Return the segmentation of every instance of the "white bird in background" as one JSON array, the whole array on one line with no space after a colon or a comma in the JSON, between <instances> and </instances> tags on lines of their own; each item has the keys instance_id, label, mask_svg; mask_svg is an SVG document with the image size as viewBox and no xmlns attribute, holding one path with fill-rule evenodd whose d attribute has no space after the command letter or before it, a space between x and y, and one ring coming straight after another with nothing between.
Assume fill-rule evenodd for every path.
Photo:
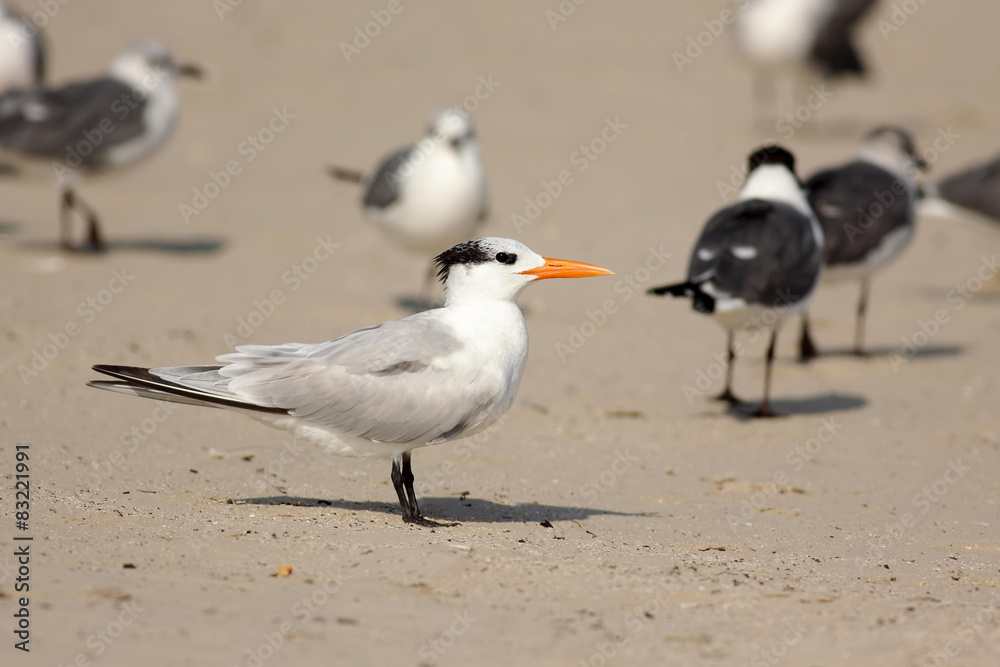
<instances>
[{"instance_id":1,"label":"white bird in background","mask_svg":"<svg viewBox=\"0 0 1000 667\"><path fill-rule=\"evenodd\" d=\"M925 161L918 156L913 139L906 130L896 127L883 127L873 130L863 141L854 161L840 167L823 170L810 177L803 186L810 203L824 232L826 260L823 284L835 284L851 281L860 281L853 354L862 357L867 305L872 276L900 255L911 239L915 229L918 186L916 179L917 169L927 169ZM819 354L810 333L808 312L803 310L799 360L808 361Z\"/></svg>"},{"instance_id":2,"label":"white bird in background","mask_svg":"<svg viewBox=\"0 0 1000 667\"><path fill-rule=\"evenodd\" d=\"M822 232L796 177L793 156L780 146L769 146L754 152L749 158L749 174L737 203L718 212L707 222L692 253L686 282L650 289L649 294L691 298L694 310L714 316L727 332L728 365L724 392L716 398L734 405L741 403L732 392L733 368L736 356L735 335L740 332L755 335L762 330L771 330L771 337L767 353L763 402L753 416L774 417L769 402L772 366L778 332L783 321L806 306L816 288L823 270L823 239Z\"/></svg>"},{"instance_id":3,"label":"white bird in background","mask_svg":"<svg viewBox=\"0 0 1000 667\"><path fill-rule=\"evenodd\" d=\"M336 179L363 184L365 191L363 203L365 216L383 230L390 239L403 248L429 258L459 242L470 239L488 214L487 183L481 162L479 145L470 116L460 108L446 108L432 115L425 137L415 144L397 151L386 158L372 175L334 166L328 172ZM425 279L422 301L428 305L434 272L432 265Z\"/></svg>"},{"instance_id":4,"label":"white bird in background","mask_svg":"<svg viewBox=\"0 0 1000 667\"><path fill-rule=\"evenodd\" d=\"M93 369L118 379L91 382L89 386L154 399L234 410L318 444L335 454L392 458L392 478L405 522L436 526L422 517L413 488L411 450L472 435L495 423L513 402L526 362L528 346L527 328L515 299L533 280L609 275L610 271L593 265L541 257L516 240L484 238L462 243L438 255L435 260L446 288L446 306L353 332L328 343L237 347L237 352L216 358L222 365L146 368L100 365Z\"/></svg>"},{"instance_id":5,"label":"white bird in background","mask_svg":"<svg viewBox=\"0 0 1000 667\"><path fill-rule=\"evenodd\" d=\"M827 79L850 75L865 76L866 68L853 42L853 29L878 0L750 0L737 12L736 33L738 48L755 68L754 97L755 116L759 121L769 120L765 114L773 113L775 97L775 77L783 73L795 75L802 81L809 81L815 73ZM806 102L804 94L795 104Z\"/></svg>"},{"instance_id":6,"label":"white bird in background","mask_svg":"<svg viewBox=\"0 0 1000 667\"><path fill-rule=\"evenodd\" d=\"M97 78L55 88L43 86L12 90L0 96L0 147L18 168L33 163L57 178L62 192L60 241L63 249L105 250L96 212L75 194L75 183L79 177L101 173L142 159L159 147L171 134L177 119L179 103L175 79L179 76L201 77L198 66L177 64L164 46L152 41L143 41L127 47L115 59L108 73ZM71 242L73 210L79 211L88 225L85 244L77 249Z\"/></svg>"},{"instance_id":7,"label":"white bird in background","mask_svg":"<svg viewBox=\"0 0 1000 667\"><path fill-rule=\"evenodd\" d=\"M13 88L25 88L39 84L44 80L46 58L45 47L40 31L33 23L10 7L9 3L0 2L0 93Z\"/></svg>"}]
</instances>

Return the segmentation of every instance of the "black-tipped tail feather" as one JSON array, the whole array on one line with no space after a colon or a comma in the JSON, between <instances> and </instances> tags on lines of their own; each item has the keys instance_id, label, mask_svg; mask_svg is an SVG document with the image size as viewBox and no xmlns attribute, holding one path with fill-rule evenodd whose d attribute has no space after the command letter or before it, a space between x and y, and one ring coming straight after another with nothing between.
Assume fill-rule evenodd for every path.
<instances>
[{"instance_id":1,"label":"black-tipped tail feather","mask_svg":"<svg viewBox=\"0 0 1000 667\"><path fill-rule=\"evenodd\" d=\"M91 381L86 384L92 387L130 395L191 405L237 409L276 414L289 414L286 409L261 406L248 402L182 385L155 375L145 368L113 365L95 365L92 370L117 378L113 381ZM202 370L215 370L222 366L197 367Z\"/></svg>"},{"instance_id":2,"label":"black-tipped tail feather","mask_svg":"<svg viewBox=\"0 0 1000 667\"><path fill-rule=\"evenodd\" d=\"M692 299L694 309L699 312L706 314L714 313L716 301L714 297L703 291L701 285L689 281L687 282L663 286L656 288L649 289L647 293L653 295L661 296L670 295L674 297L688 297Z\"/></svg>"}]
</instances>

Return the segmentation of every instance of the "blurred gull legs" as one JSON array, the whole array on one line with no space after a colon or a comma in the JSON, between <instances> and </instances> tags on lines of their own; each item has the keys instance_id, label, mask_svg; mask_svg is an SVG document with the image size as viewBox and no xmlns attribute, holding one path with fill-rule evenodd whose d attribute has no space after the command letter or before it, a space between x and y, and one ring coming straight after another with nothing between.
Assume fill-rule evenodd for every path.
<instances>
[{"instance_id":1,"label":"blurred gull legs","mask_svg":"<svg viewBox=\"0 0 1000 667\"><path fill-rule=\"evenodd\" d=\"M865 76L866 68L853 42L853 32L857 24L878 0L750 0L737 12L736 37L739 50L754 68L754 120L759 123L773 121L775 102L775 78L783 74L793 75L808 89L807 81L817 73L827 80L848 75Z\"/></svg>"},{"instance_id":2,"label":"blurred gull legs","mask_svg":"<svg viewBox=\"0 0 1000 667\"><path fill-rule=\"evenodd\" d=\"M515 299L533 280L610 275L608 270L592 265L541 257L516 240L487 238L462 243L438 255L435 260L446 289L446 306L357 331L327 343L237 347L237 352L216 358L224 364L150 369L102 365L93 368L117 380L91 382L89 386L147 398L234 410L318 444L334 454L393 458L391 478L406 522L438 526L422 517L413 488L411 450L472 435L494 424L505 413L515 397L527 357L528 331Z\"/></svg>"},{"instance_id":3,"label":"blurred gull legs","mask_svg":"<svg viewBox=\"0 0 1000 667\"><path fill-rule=\"evenodd\" d=\"M75 193L77 178L97 175L139 160L150 154L166 140L175 126L179 105L175 79L180 76L200 77L202 71L195 66L177 64L163 45L150 41L144 41L129 46L118 55L107 74L93 79L58 87L37 86L33 88L13 90L0 96L0 147L19 167L31 161L52 168L61 188L61 247L102 252L105 248L96 212ZM72 213L75 209L87 222L86 241L77 248L71 242Z\"/></svg>"}]
</instances>

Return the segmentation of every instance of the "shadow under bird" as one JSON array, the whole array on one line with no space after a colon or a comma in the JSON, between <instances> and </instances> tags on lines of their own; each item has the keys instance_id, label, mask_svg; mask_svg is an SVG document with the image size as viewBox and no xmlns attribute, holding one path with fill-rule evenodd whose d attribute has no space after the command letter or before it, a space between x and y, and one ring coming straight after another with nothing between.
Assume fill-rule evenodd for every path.
<instances>
[{"instance_id":1,"label":"shadow under bird","mask_svg":"<svg viewBox=\"0 0 1000 667\"><path fill-rule=\"evenodd\" d=\"M716 398L734 405L742 403L732 392L733 369L737 351L736 335L741 332L756 338L761 331L771 331L767 352L763 401L753 416L775 417L769 403L772 368L778 332L784 320L805 307L818 285L823 268L823 236L817 220L806 199L795 173L793 154L778 146L768 146L753 153L749 159L749 173L736 203L719 211L708 220L692 252L687 278L684 282L651 289L648 294L690 298L695 311L714 317L727 332L727 371L724 391Z\"/></svg>"},{"instance_id":2,"label":"shadow under bird","mask_svg":"<svg viewBox=\"0 0 1000 667\"><path fill-rule=\"evenodd\" d=\"M854 160L840 167L819 171L806 181L803 187L825 235L826 265L822 283L829 284L858 281L861 287L857 306L853 354L863 356L866 313L872 276L901 254L912 238L915 228L918 187L915 172L928 166L917 153L913 139L907 131L898 127L881 127L871 132L863 141ZM811 335L808 311L803 311L800 344L800 360L807 361L817 356L818 351Z\"/></svg>"},{"instance_id":3,"label":"shadow under bird","mask_svg":"<svg viewBox=\"0 0 1000 667\"><path fill-rule=\"evenodd\" d=\"M362 201L365 216L385 233L391 241L404 249L429 258L462 241L470 239L488 215L487 183L480 158L480 150L471 117L462 109L448 108L433 114L424 137L414 145L398 150L384 159L372 175L334 166L328 170L335 179L362 184L365 190ZM431 265L423 286L422 301L428 305L435 270Z\"/></svg>"},{"instance_id":4,"label":"shadow under bird","mask_svg":"<svg viewBox=\"0 0 1000 667\"><path fill-rule=\"evenodd\" d=\"M142 41L126 48L116 57L108 73L97 78L57 87L40 86L9 91L0 96L0 146L5 158L12 158L16 167L40 166L57 180L61 189L60 242L64 250L103 251L105 247L97 213L76 194L76 182L135 162L151 154L167 139L175 126L179 108L176 77L183 76L201 77L201 69L192 65L178 64L163 45L152 41ZM78 211L87 225L85 242L77 247L71 242L73 212Z\"/></svg>"},{"instance_id":5,"label":"shadow under bird","mask_svg":"<svg viewBox=\"0 0 1000 667\"><path fill-rule=\"evenodd\" d=\"M0 93L13 88L25 88L39 84L44 80L46 65L46 48L40 31L30 20L16 11L7 2L0 2Z\"/></svg>"},{"instance_id":6,"label":"shadow under bird","mask_svg":"<svg viewBox=\"0 0 1000 667\"><path fill-rule=\"evenodd\" d=\"M808 81L814 73L827 80L847 76L865 76L867 69L854 43L853 33L858 23L876 4L877 0L748 0L737 13L735 29L739 50L755 69L754 94L755 118L764 119L761 109L773 110L775 95L775 77L784 72Z\"/></svg>"},{"instance_id":7,"label":"shadow under bird","mask_svg":"<svg viewBox=\"0 0 1000 667\"><path fill-rule=\"evenodd\" d=\"M447 293L444 307L359 330L329 342L314 344L291 343L277 346L239 346L237 352L216 357L221 364L156 368L97 365L94 369L117 379L91 382L89 386L147 398L233 410L317 444L334 454L392 458L391 477L405 522L438 526L422 517L414 491L410 452L415 449L473 435L495 423L513 402L527 360L528 340L526 325L515 299L533 280L609 275L613 272L593 265L541 257L519 242L501 238L484 238L462 243L438 255L435 261Z\"/></svg>"},{"instance_id":8,"label":"shadow under bird","mask_svg":"<svg viewBox=\"0 0 1000 667\"><path fill-rule=\"evenodd\" d=\"M931 184L924 189L923 197L928 200L937 200L981 215L996 221L1000 221L1000 156L991 160L947 176L935 183Z\"/></svg>"}]
</instances>

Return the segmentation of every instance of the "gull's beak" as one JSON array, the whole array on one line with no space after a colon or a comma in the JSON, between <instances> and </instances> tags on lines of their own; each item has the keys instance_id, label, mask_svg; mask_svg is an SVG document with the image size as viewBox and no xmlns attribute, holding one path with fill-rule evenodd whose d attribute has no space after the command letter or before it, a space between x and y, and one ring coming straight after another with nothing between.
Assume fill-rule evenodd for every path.
<instances>
[{"instance_id":1,"label":"gull's beak","mask_svg":"<svg viewBox=\"0 0 1000 667\"><path fill-rule=\"evenodd\" d=\"M561 278L576 278L607 275L615 275L612 271L594 265L573 261L549 258L545 258L545 265L520 272L524 275L532 275L538 279Z\"/></svg>"},{"instance_id":2,"label":"gull's beak","mask_svg":"<svg viewBox=\"0 0 1000 667\"><path fill-rule=\"evenodd\" d=\"M188 63L186 64L181 64L177 65L176 72L178 76L185 77L189 77L198 80L204 77L204 70L199 66Z\"/></svg>"}]
</instances>

